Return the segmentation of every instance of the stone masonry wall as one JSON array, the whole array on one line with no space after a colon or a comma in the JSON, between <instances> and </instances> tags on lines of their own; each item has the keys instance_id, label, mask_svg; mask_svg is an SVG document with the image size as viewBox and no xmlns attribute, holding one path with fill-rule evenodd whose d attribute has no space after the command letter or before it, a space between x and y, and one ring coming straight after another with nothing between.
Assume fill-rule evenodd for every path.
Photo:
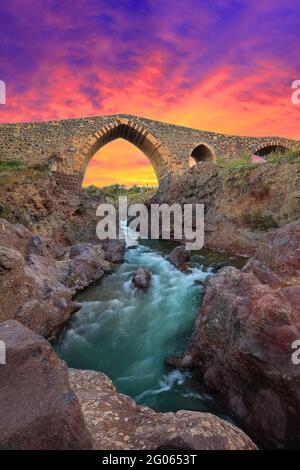
<instances>
[{"instance_id":1,"label":"stone masonry wall","mask_svg":"<svg viewBox=\"0 0 300 470\"><path fill-rule=\"evenodd\" d=\"M86 166L96 151L107 143L117 138L123 138L131 142L138 147L147 155L155 170L160 185L171 175L181 172L188 167L189 156L197 145L204 144L208 146L216 159L221 158L239 158L245 152L255 153L260 149L268 145L278 145L288 148L300 147L300 142L280 137L245 137L202 131L160 122L140 117L124 115L102 116L44 122L0 124L0 160L10 160L15 159L23 161L27 165L50 163L53 172L62 183L70 189L80 186Z\"/></svg>"}]
</instances>

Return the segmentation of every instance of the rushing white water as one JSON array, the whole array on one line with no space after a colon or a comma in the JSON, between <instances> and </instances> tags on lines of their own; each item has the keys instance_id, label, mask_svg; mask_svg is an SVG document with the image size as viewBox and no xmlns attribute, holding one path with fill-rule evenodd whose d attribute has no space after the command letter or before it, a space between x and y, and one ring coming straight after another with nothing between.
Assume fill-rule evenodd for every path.
<instances>
[{"instance_id":1,"label":"rushing white water","mask_svg":"<svg viewBox=\"0 0 300 470\"><path fill-rule=\"evenodd\" d=\"M182 273L169 263L164 255L151 247L140 244L126 251L125 262L112 274L103 278L99 283L89 288L78 297L82 304L82 308L74 317L67 329L55 345L57 351L71 367L97 370L105 373L112 379L118 390L131 396L139 403L146 404L157 410L165 411L183 409L206 410L221 414L211 398L205 394L200 392L189 373L167 368L164 361L167 356L179 353L183 350L191 334L193 323L201 302L203 293L201 286L194 284L195 280L205 280L212 268L195 267L190 274ZM148 268L152 274L150 287L145 291L133 288L131 280L134 272L140 266ZM168 251L172 248L169 244Z\"/></svg>"}]
</instances>

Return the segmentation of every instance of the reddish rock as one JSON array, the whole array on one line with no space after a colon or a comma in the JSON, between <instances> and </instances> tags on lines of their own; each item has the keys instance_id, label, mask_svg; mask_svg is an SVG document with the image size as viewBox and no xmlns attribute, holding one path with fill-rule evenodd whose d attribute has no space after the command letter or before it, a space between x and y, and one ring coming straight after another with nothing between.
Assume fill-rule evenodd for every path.
<instances>
[{"instance_id":1,"label":"reddish rock","mask_svg":"<svg viewBox=\"0 0 300 470\"><path fill-rule=\"evenodd\" d=\"M280 285L280 281L270 269L263 263L253 258L252 257L242 269L243 272L248 272L253 273L262 284L267 284L273 287L279 287Z\"/></svg>"},{"instance_id":2,"label":"reddish rock","mask_svg":"<svg viewBox=\"0 0 300 470\"><path fill-rule=\"evenodd\" d=\"M120 263L123 261L125 253L125 241L123 240L106 240L101 242L101 245L103 250L105 254L105 260L106 260L113 263Z\"/></svg>"},{"instance_id":3,"label":"reddish rock","mask_svg":"<svg viewBox=\"0 0 300 470\"><path fill-rule=\"evenodd\" d=\"M24 264L24 259L22 255L19 251L4 246L0 246L0 275L4 275L8 272L14 270L18 270L22 268Z\"/></svg>"},{"instance_id":4,"label":"reddish rock","mask_svg":"<svg viewBox=\"0 0 300 470\"><path fill-rule=\"evenodd\" d=\"M136 272L134 274L132 278L132 282L135 287L139 289L143 290L147 289L150 285L151 277L151 273L148 269L144 268L138 268Z\"/></svg>"},{"instance_id":5,"label":"reddish rock","mask_svg":"<svg viewBox=\"0 0 300 470\"><path fill-rule=\"evenodd\" d=\"M71 247L70 254L70 261L66 265L66 273L63 281L66 286L78 291L82 290L90 284L102 278L104 274L111 271L109 263L103 259L105 255L100 245L94 245L90 243L81 243Z\"/></svg>"},{"instance_id":6,"label":"reddish rock","mask_svg":"<svg viewBox=\"0 0 300 470\"><path fill-rule=\"evenodd\" d=\"M191 368L193 365L193 357L187 354L186 354L182 356L170 356L165 359L165 362L167 366L183 369Z\"/></svg>"},{"instance_id":7,"label":"reddish rock","mask_svg":"<svg viewBox=\"0 0 300 470\"><path fill-rule=\"evenodd\" d=\"M26 249L26 258L30 259L31 255L46 256L52 254L52 244L50 240L45 237L38 235L34 236L30 236Z\"/></svg>"},{"instance_id":8,"label":"reddish rock","mask_svg":"<svg viewBox=\"0 0 300 470\"><path fill-rule=\"evenodd\" d=\"M168 257L169 262L179 269L185 270L187 269L187 265L186 265L190 260L191 252L181 245L174 248Z\"/></svg>"},{"instance_id":9,"label":"reddish rock","mask_svg":"<svg viewBox=\"0 0 300 470\"><path fill-rule=\"evenodd\" d=\"M44 236L32 235L30 231L19 225L13 225L1 220L0 227L0 299L0 321L15 319L36 332L50 339L54 338L68 322L72 314L80 308L79 304L72 299L75 292L80 290L99 279L107 272L111 271L110 264L104 259L105 255L100 245L94 245L90 243L79 243L67 250L58 248L52 240Z\"/></svg>"},{"instance_id":10,"label":"reddish rock","mask_svg":"<svg viewBox=\"0 0 300 470\"><path fill-rule=\"evenodd\" d=\"M265 243L259 245L256 250L254 257L261 261L271 270L284 280L288 280L289 283L294 282L292 283L300 282L300 219L277 229L270 231L266 236Z\"/></svg>"},{"instance_id":11,"label":"reddish rock","mask_svg":"<svg viewBox=\"0 0 300 470\"><path fill-rule=\"evenodd\" d=\"M6 346L6 365L0 365L0 449L32 449L37 450L70 449L89 449L92 445L90 434L86 428L79 403L69 384L67 367L56 355L48 342L16 321L7 321L0 324L0 340L4 341Z\"/></svg>"},{"instance_id":12,"label":"reddish rock","mask_svg":"<svg viewBox=\"0 0 300 470\"><path fill-rule=\"evenodd\" d=\"M180 265L178 269L182 272L186 274L191 274L192 272L191 265L188 263L184 263Z\"/></svg>"},{"instance_id":13,"label":"reddish rock","mask_svg":"<svg viewBox=\"0 0 300 470\"><path fill-rule=\"evenodd\" d=\"M270 275L268 271L261 273L261 265L258 276L246 268L242 272L232 267L224 268L207 283L203 305L196 322L192 340L186 354L192 358L192 364L202 376L205 384L218 394L226 409L242 426L244 430L265 446L282 448L295 445L300 434L300 367L292 363L292 343L300 337L300 286L293 286L275 289L272 276L270 285L266 282Z\"/></svg>"},{"instance_id":14,"label":"reddish rock","mask_svg":"<svg viewBox=\"0 0 300 470\"><path fill-rule=\"evenodd\" d=\"M0 321L11 319L16 319L36 332L42 334L46 337L54 337L65 325L73 313L78 310L78 303L72 300L72 292L58 281L59 271L51 257L42 257L39 255L32 255L30 258L30 263L26 264L22 254L19 251L2 246L0 248L0 275L1 279L0 288L0 296L1 300L0 311Z\"/></svg>"},{"instance_id":15,"label":"reddish rock","mask_svg":"<svg viewBox=\"0 0 300 470\"><path fill-rule=\"evenodd\" d=\"M172 204L174 203L187 204L203 203L205 207L205 247L221 252L245 256L254 256L264 262L264 244L269 244L268 231L274 227L281 227L286 224L300 219L300 195L299 191L300 183L300 161L296 161L292 164L284 162L277 164L268 163L247 168L223 168L211 162L201 162L201 165L196 165L184 172L179 176L170 179L163 192L158 192L153 202ZM256 255L257 250L261 248L262 258Z\"/></svg>"},{"instance_id":16,"label":"reddish rock","mask_svg":"<svg viewBox=\"0 0 300 470\"><path fill-rule=\"evenodd\" d=\"M138 405L130 398L117 392L110 379L103 374L96 372L69 369L70 384L82 407L86 425L92 435L95 449L108 450L170 449L187 450L224 449L255 450L256 446L251 439L235 426L211 414L187 411L180 411L176 413L157 413L147 407Z\"/></svg>"}]
</instances>

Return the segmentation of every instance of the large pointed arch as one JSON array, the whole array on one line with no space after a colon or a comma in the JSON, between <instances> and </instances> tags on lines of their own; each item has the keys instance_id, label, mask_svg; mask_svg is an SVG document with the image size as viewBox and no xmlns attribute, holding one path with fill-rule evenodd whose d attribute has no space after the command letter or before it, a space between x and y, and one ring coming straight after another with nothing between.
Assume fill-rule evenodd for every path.
<instances>
[{"instance_id":1,"label":"large pointed arch","mask_svg":"<svg viewBox=\"0 0 300 470\"><path fill-rule=\"evenodd\" d=\"M135 121L124 118L120 118L105 124L88 139L88 143L84 145L82 150L83 158L80 171L83 179L85 171L90 160L95 154L102 147L116 139L121 138L131 143L141 150L148 158L154 169L159 185L167 177L171 170L171 156L158 139L148 130Z\"/></svg>"}]
</instances>

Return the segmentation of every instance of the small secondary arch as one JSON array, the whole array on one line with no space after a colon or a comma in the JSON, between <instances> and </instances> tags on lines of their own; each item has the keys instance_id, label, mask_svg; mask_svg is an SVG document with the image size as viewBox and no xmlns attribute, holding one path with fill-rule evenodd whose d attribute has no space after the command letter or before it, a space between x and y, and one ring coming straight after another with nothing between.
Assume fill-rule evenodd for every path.
<instances>
[{"instance_id":1,"label":"small secondary arch","mask_svg":"<svg viewBox=\"0 0 300 470\"><path fill-rule=\"evenodd\" d=\"M266 157L271 154L284 154L289 148L283 145L275 144L270 144L261 147L254 152L257 155L261 157Z\"/></svg>"},{"instance_id":2,"label":"small secondary arch","mask_svg":"<svg viewBox=\"0 0 300 470\"><path fill-rule=\"evenodd\" d=\"M216 159L215 153L213 149L207 144L203 143L199 143L196 147L195 146L191 153L189 159L189 166L192 166L201 162L215 161Z\"/></svg>"}]
</instances>

